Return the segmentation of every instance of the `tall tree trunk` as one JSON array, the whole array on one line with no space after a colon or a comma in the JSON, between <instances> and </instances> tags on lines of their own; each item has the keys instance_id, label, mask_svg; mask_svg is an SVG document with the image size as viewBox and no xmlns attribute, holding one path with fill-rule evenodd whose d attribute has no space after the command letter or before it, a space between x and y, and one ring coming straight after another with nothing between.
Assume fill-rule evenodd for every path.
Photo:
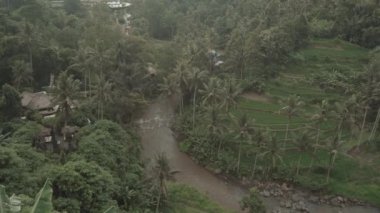
<instances>
[{"instance_id":1,"label":"tall tree trunk","mask_svg":"<svg viewBox=\"0 0 380 213\"><path fill-rule=\"evenodd\" d=\"M296 174L298 177L299 173L299 169L302 155L300 153L298 160L296 170Z\"/></svg>"},{"instance_id":2,"label":"tall tree trunk","mask_svg":"<svg viewBox=\"0 0 380 213\"><path fill-rule=\"evenodd\" d=\"M220 155L220 151L222 146L222 141L219 137L219 143L218 148L217 155L218 159Z\"/></svg>"},{"instance_id":3,"label":"tall tree trunk","mask_svg":"<svg viewBox=\"0 0 380 213\"><path fill-rule=\"evenodd\" d=\"M320 131L320 123L318 126L316 140L315 146L313 151L313 155L309 166L309 172L310 172L314 163L314 160L318 145L319 145Z\"/></svg>"},{"instance_id":4,"label":"tall tree trunk","mask_svg":"<svg viewBox=\"0 0 380 213\"><path fill-rule=\"evenodd\" d=\"M193 120L192 118L193 126L193 131L195 127L195 118L196 104L196 98L197 90L197 86L196 86L194 91L193 100Z\"/></svg>"},{"instance_id":5,"label":"tall tree trunk","mask_svg":"<svg viewBox=\"0 0 380 213\"><path fill-rule=\"evenodd\" d=\"M19 91L20 85L20 80L16 80L15 84L16 82L16 90Z\"/></svg>"},{"instance_id":6,"label":"tall tree trunk","mask_svg":"<svg viewBox=\"0 0 380 213\"><path fill-rule=\"evenodd\" d=\"M326 182L329 183L331 171L332 171L335 161L336 155L338 153L334 152L330 154L330 159L327 175Z\"/></svg>"},{"instance_id":7,"label":"tall tree trunk","mask_svg":"<svg viewBox=\"0 0 380 213\"><path fill-rule=\"evenodd\" d=\"M371 141L372 141L375 136L375 134L377 130L379 124L380 118L380 109L379 107L378 111L375 121L373 125L373 127L368 140Z\"/></svg>"},{"instance_id":8,"label":"tall tree trunk","mask_svg":"<svg viewBox=\"0 0 380 213\"><path fill-rule=\"evenodd\" d=\"M28 51L29 59L30 67L33 73L33 59L31 45L30 43L26 46L28 46L27 49L28 47Z\"/></svg>"},{"instance_id":9,"label":"tall tree trunk","mask_svg":"<svg viewBox=\"0 0 380 213\"><path fill-rule=\"evenodd\" d=\"M272 165L271 172L272 174L274 170L275 172L276 164L276 156L272 156Z\"/></svg>"},{"instance_id":10,"label":"tall tree trunk","mask_svg":"<svg viewBox=\"0 0 380 213\"><path fill-rule=\"evenodd\" d=\"M238 175L240 172L240 166L241 152L241 146L242 140L239 140L239 147L238 156L237 169Z\"/></svg>"},{"instance_id":11,"label":"tall tree trunk","mask_svg":"<svg viewBox=\"0 0 380 213\"><path fill-rule=\"evenodd\" d=\"M68 102L69 101L65 101L64 106L64 110L63 108L64 112L64 127L66 127L68 122L68 118L69 114L70 106Z\"/></svg>"},{"instance_id":12,"label":"tall tree trunk","mask_svg":"<svg viewBox=\"0 0 380 213\"><path fill-rule=\"evenodd\" d=\"M87 71L85 68L84 73L84 86L85 96L87 99Z\"/></svg>"},{"instance_id":13,"label":"tall tree trunk","mask_svg":"<svg viewBox=\"0 0 380 213\"><path fill-rule=\"evenodd\" d=\"M184 114L183 113L183 109L184 102L183 98L184 100L183 94L181 94L180 101L180 115Z\"/></svg>"},{"instance_id":14,"label":"tall tree trunk","mask_svg":"<svg viewBox=\"0 0 380 213\"><path fill-rule=\"evenodd\" d=\"M101 106L101 118L103 121L104 115L104 104L102 101Z\"/></svg>"},{"instance_id":15,"label":"tall tree trunk","mask_svg":"<svg viewBox=\"0 0 380 213\"><path fill-rule=\"evenodd\" d=\"M283 148L286 149L286 147L288 136L289 127L290 123L290 119L289 118L288 123L286 126L286 130L285 137L283 145Z\"/></svg>"},{"instance_id":16,"label":"tall tree trunk","mask_svg":"<svg viewBox=\"0 0 380 213\"><path fill-rule=\"evenodd\" d=\"M357 146L358 150L360 147L360 145L362 141L362 137L365 125L367 115L368 109L368 105L367 107L366 105L365 110L363 121L362 123L360 132Z\"/></svg>"},{"instance_id":17,"label":"tall tree trunk","mask_svg":"<svg viewBox=\"0 0 380 213\"><path fill-rule=\"evenodd\" d=\"M92 94L92 87L91 89L92 84L91 77L91 73L89 70L88 77L88 85L89 91L88 91L90 98Z\"/></svg>"},{"instance_id":18,"label":"tall tree trunk","mask_svg":"<svg viewBox=\"0 0 380 213\"><path fill-rule=\"evenodd\" d=\"M160 189L159 195L157 201L155 212L158 213L159 213L159 209L161 200L161 194L162 194Z\"/></svg>"},{"instance_id":19,"label":"tall tree trunk","mask_svg":"<svg viewBox=\"0 0 380 213\"><path fill-rule=\"evenodd\" d=\"M252 180L255 174L257 162L258 154L257 152L255 155L255 158L254 163L251 175L251 178Z\"/></svg>"}]
</instances>

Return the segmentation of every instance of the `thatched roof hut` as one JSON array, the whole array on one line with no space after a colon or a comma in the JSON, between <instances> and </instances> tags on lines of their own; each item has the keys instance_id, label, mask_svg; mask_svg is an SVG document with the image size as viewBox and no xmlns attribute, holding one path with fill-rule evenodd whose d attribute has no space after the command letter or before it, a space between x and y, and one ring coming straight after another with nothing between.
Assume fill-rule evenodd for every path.
<instances>
[{"instance_id":1,"label":"thatched roof hut","mask_svg":"<svg viewBox=\"0 0 380 213\"><path fill-rule=\"evenodd\" d=\"M30 92L23 92L21 95L22 100L21 101L23 107L34 110L39 110L37 111L49 109L53 108L52 97L50 96L45 92L32 93Z\"/></svg>"}]
</instances>

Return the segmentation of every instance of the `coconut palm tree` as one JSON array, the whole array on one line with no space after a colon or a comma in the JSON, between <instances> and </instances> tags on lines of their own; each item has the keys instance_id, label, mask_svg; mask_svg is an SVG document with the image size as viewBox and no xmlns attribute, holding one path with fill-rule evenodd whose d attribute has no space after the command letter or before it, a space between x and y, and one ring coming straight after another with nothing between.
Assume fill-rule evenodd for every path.
<instances>
[{"instance_id":1,"label":"coconut palm tree","mask_svg":"<svg viewBox=\"0 0 380 213\"><path fill-rule=\"evenodd\" d=\"M191 90L192 90L193 98L193 116L192 120L193 128L194 130L195 125L195 121L196 103L196 99L199 87L200 87L207 75L207 72L205 71L201 71L200 69L196 68L191 68L187 74L187 81Z\"/></svg>"},{"instance_id":2,"label":"coconut palm tree","mask_svg":"<svg viewBox=\"0 0 380 213\"><path fill-rule=\"evenodd\" d=\"M268 135L267 143L263 146L263 150L261 153L261 157L268 160L270 162L270 166L268 167L268 171L270 172L274 172L277 168L278 162L283 162L282 157L282 151L284 151L280 148L278 139L277 139L276 135L270 135L269 137Z\"/></svg>"},{"instance_id":3,"label":"coconut palm tree","mask_svg":"<svg viewBox=\"0 0 380 213\"><path fill-rule=\"evenodd\" d=\"M343 143L345 142L340 139L340 133L338 133L334 136L329 138L328 141L327 145L325 147L329 153L329 163L326 178L326 182L329 183L331 173L335 164L336 159L339 153L340 154L345 154L341 152L340 153Z\"/></svg>"},{"instance_id":4,"label":"coconut palm tree","mask_svg":"<svg viewBox=\"0 0 380 213\"><path fill-rule=\"evenodd\" d=\"M366 103L363 110L364 110L364 113L362 121L360 128L360 131L358 140L357 144L357 148L359 148L361 143L362 143L362 139L365 127L367 116L369 109L369 107Z\"/></svg>"},{"instance_id":5,"label":"coconut palm tree","mask_svg":"<svg viewBox=\"0 0 380 213\"><path fill-rule=\"evenodd\" d=\"M20 42L26 48L27 52L28 59L28 63L33 73L33 55L32 46L34 39L35 41L34 37L36 36L35 30L29 23L25 22L21 29L20 38L19 36Z\"/></svg>"},{"instance_id":6,"label":"coconut palm tree","mask_svg":"<svg viewBox=\"0 0 380 213\"><path fill-rule=\"evenodd\" d=\"M314 156L319 146L320 136L321 130L321 126L322 124L327 122L329 118L330 105L329 104L327 100L322 100L321 103L315 106L316 111L315 109L314 115L313 113L310 118L311 121L314 125L317 130L317 132L315 138L314 149L312 158L309 168L311 169L314 163Z\"/></svg>"},{"instance_id":7,"label":"coconut palm tree","mask_svg":"<svg viewBox=\"0 0 380 213\"><path fill-rule=\"evenodd\" d=\"M166 184L167 180L172 179L174 174L174 172L170 170L169 162L165 153L162 153L156 156L156 163L153 169L154 169L154 174L155 178L158 182L159 192L156 205L156 213L158 213L163 199L164 201L167 197L167 188Z\"/></svg>"},{"instance_id":8,"label":"coconut palm tree","mask_svg":"<svg viewBox=\"0 0 380 213\"><path fill-rule=\"evenodd\" d=\"M256 146L254 150L255 157L254 162L254 163L251 174L251 178L252 180L255 175L257 164L258 159L260 155L263 150L263 146L267 143L268 137L268 132L264 132L260 130L259 131L255 131L257 132L255 133L253 139L256 144L255 144Z\"/></svg>"},{"instance_id":9,"label":"coconut palm tree","mask_svg":"<svg viewBox=\"0 0 380 213\"><path fill-rule=\"evenodd\" d=\"M181 115L183 110L184 104L184 96L186 93L188 89L188 81L187 79L188 75L187 73L189 69L189 61L185 60L180 60L177 64L174 70L175 76L174 78L176 83L178 86L180 94L181 99L180 106L180 113Z\"/></svg>"},{"instance_id":10,"label":"coconut palm tree","mask_svg":"<svg viewBox=\"0 0 380 213\"><path fill-rule=\"evenodd\" d=\"M299 134L297 134L293 133L292 139L294 146L292 149L294 149L298 151L299 153L299 157L297 162L296 171L296 175L299 175L299 170L303 154L306 153L312 154L311 150L312 150L313 147L311 143L312 139L311 133L307 130Z\"/></svg>"},{"instance_id":11,"label":"coconut palm tree","mask_svg":"<svg viewBox=\"0 0 380 213\"><path fill-rule=\"evenodd\" d=\"M242 92L243 91L241 85L237 82L234 80L233 80L230 79L223 82L223 87L222 96L224 99L222 105L223 106L225 107L228 113L232 105L234 108L237 104L237 100L239 96Z\"/></svg>"},{"instance_id":12,"label":"coconut palm tree","mask_svg":"<svg viewBox=\"0 0 380 213\"><path fill-rule=\"evenodd\" d=\"M199 92L202 94L202 98L203 104L207 105L208 106L216 107L218 103L220 103L222 99L221 94L222 87L221 82L218 78L214 77L211 77L206 85L206 83L203 84L203 89Z\"/></svg>"},{"instance_id":13,"label":"coconut palm tree","mask_svg":"<svg viewBox=\"0 0 380 213\"><path fill-rule=\"evenodd\" d=\"M205 109L207 112L205 118L207 126L208 133L209 135L209 139L213 141L218 141L217 157L218 155L218 158L222 147L222 143L223 141L221 136L222 136L227 129L228 128L224 125L225 119L220 113L220 112L217 108L209 107Z\"/></svg>"},{"instance_id":14,"label":"coconut palm tree","mask_svg":"<svg viewBox=\"0 0 380 213\"><path fill-rule=\"evenodd\" d=\"M300 96L294 95L292 95L288 97L283 103L285 105L284 107L280 109L280 113L282 113L286 115L288 119L288 122L286 126L286 130L284 142L283 146L286 147L286 143L288 139L289 125L290 127L291 120L293 117L301 113L302 111L302 107L304 106L304 102L300 100Z\"/></svg>"},{"instance_id":15,"label":"coconut palm tree","mask_svg":"<svg viewBox=\"0 0 380 213\"><path fill-rule=\"evenodd\" d=\"M105 79L104 76L96 76L96 85L94 85L94 90L95 92L93 98L97 104L97 111L98 119L103 119L104 117L104 107L108 102L112 101L112 83Z\"/></svg>"},{"instance_id":16,"label":"coconut palm tree","mask_svg":"<svg viewBox=\"0 0 380 213\"><path fill-rule=\"evenodd\" d=\"M339 121L337 126L336 128L336 132L339 133L340 138L344 128L349 128L351 131L351 137L353 136L353 132L358 129L356 123L356 115L358 111L359 107L358 100L357 102L357 97L354 95L347 100L343 103L336 102L332 114L335 119Z\"/></svg>"},{"instance_id":17,"label":"coconut palm tree","mask_svg":"<svg viewBox=\"0 0 380 213\"><path fill-rule=\"evenodd\" d=\"M179 87L179 85L177 81L175 81L175 76L173 75L169 75L168 77L164 77L162 83L159 83L158 86L159 91L169 97L173 95L178 93Z\"/></svg>"},{"instance_id":18,"label":"coconut palm tree","mask_svg":"<svg viewBox=\"0 0 380 213\"><path fill-rule=\"evenodd\" d=\"M379 107L374 123L372 129L369 136L368 141L372 141L374 138L378 128L380 120L380 109Z\"/></svg>"},{"instance_id":19,"label":"coconut palm tree","mask_svg":"<svg viewBox=\"0 0 380 213\"><path fill-rule=\"evenodd\" d=\"M252 36L253 32L248 29L251 23L251 20L243 19L245 20L240 21L231 33L229 41L227 43L226 50L226 54L227 62L226 60L227 69L237 73L236 74L243 80L244 75L247 70L247 65L251 59L250 56L252 56L252 51L253 49L251 45L250 38Z\"/></svg>"},{"instance_id":20,"label":"coconut palm tree","mask_svg":"<svg viewBox=\"0 0 380 213\"><path fill-rule=\"evenodd\" d=\"M70 114L72 101L76 99L79 95L80 81L72 77L74 76L67 73L69 72L65 71L59 75L56 83L57 83L56 87L54 87L52 92L54 97L53 101L57 104L58 104L60 110L63 114L64 121L64 125L66 126L69 115Z\"/></svg>"},{"instance_id":21,"label":"coconut palm tree","mask_svg":"<svg viewBox=\"0 0 380 213\"><path fill-rule=\"evenodd\" d=\"M238 117L232 117L235 127L235 132L236 134L235 139L237 139L238 143L238 153L237 170L238 174L240 169L240 164L242 147L242 143L244 143L250 140L251 140L251 136L254 134L255 130L253 126L254 122L255 122L254 119L250 119L246 114L243 114L243 115L237 118Z\"/></svg>"},{"instance_id":22,"label":"coconut palm tree","mask_svg":"<svg viewBox=\"0 0 380 213\"><path fill-rule=\"evenodd\" d=\"M87 96L87 88L89 91L90 96L92 87L91 81L92 79L91 72L94 68L94 64L92 62L92 55L94 54L95 50L91 49L93 48L85 47L82 42L76 53L76 55L70 60L72 60L72 64L68 67L68 71L73 69L78 71L83 74L84 90L86 98Z\"/></svg>"},{"instance_id":23,"label":"coconut palm tree","mask_svg":"<svg viewBox=\"0 0 380 213\"><path fill-rule=\"evenodd\" d=\"M112 53L113 49L107 49L107 46L102 41L98 40L95 43L95 47L91 53L91 60L94 65L95 65L94 69L95 69L97 74L101 76L105 74L103 73L110 67L112 59Z\"/></svg>"},{"instance_id":24,"label":"coconut palm tree","mask_svg":"<svg viewBox=\"0 0 380 213\"><path fill-rule=\"evenodd\" d=\"M25 61L20 60L16 60L13 64L12 67L12 71L14 82L14 84L17 90L19 90L22 85L26 84L30 84L33 80L33 72L30 64L25 62Z\"/></svg>"}]
</instances>

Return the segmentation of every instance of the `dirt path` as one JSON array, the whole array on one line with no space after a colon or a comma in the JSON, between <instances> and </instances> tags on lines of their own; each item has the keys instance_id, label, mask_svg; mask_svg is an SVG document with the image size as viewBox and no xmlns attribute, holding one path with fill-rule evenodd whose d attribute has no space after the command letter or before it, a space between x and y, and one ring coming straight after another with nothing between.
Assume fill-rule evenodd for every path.
<instances>
[{"instance_id":1,"label":"dirt path","mask_svg":"<svg viewBox=\"0 0 380 213\"><path fill-rule=\"evenodd\" d=\"M239 202L243 196L248 192L238 184L228 183L197 164L187 155L179 151L178 145L170 128L170 122L174 117L174 113L172 105L168 99L162 99L151 104L147 109L143 116L138 122L140 125L140 133L143 150L142 151L142 156L146 161L149 167L156 155L163 152L166 153L172 170L179 171L175 177L178 182L189 185L206 194L211 199L222 206L226 208L237 212L241 212ZM363 213L379 213L379 211L373 208L361 207L337 208L325 205L318 206L307 202L306 204L310 212L321 213L354 213L358 212ZM268 197L270 198L263 198L264 203L269 212L279 208L280 204L280 199ZM293 212L291 211L283 211L286 212Z\"/></svg>"}]
</instances>

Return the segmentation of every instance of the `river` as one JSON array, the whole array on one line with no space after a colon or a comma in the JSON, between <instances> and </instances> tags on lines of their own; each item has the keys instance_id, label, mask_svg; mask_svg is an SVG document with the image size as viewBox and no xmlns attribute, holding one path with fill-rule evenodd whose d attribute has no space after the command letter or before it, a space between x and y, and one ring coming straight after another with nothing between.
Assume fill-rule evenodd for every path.
<instances>
[{"instance_id":1,"label":"river","mask_svg":"<svg viewBox=\"0 0 380 213\"><path fill-rule=\"evenodd\" d=\"M142 157L148 167L152 164L154 158L160 153L165 153L169 161L170 166L173 171L178 171L175 176L176 181L193 187L205 194L212 200L224 208L238 212L241 212L239 202L248 191L238 184L227 182L197 164L186 154L180 151L174 135L170 128L171 122L175 115L173 107L172 100L164 98L160 98L149 105L142 117L138 122L140 125L139 133L141 138L142 148ZM380 213L379 210L371 207L355 206L343 208L334 207L327 205L317 205L306 201L307 208L313 213ZM262 199L269 213L270 211L280 208L280 199L270 197Z\"/></svg>"}]
</instances>

